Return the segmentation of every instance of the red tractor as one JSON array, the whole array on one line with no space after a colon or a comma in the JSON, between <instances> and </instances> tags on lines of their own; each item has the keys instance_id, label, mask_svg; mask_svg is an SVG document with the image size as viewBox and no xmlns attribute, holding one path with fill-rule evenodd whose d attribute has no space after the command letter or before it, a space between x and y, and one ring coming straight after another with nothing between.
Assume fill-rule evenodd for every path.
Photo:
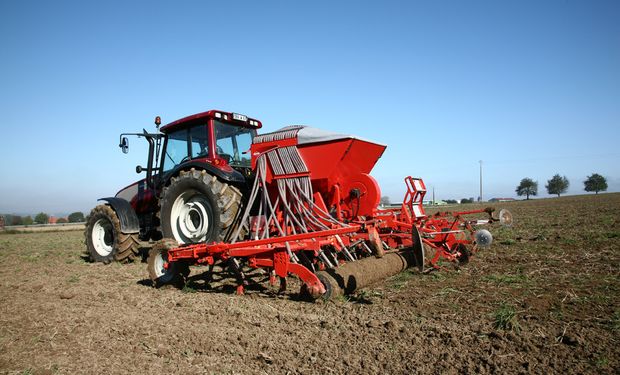
<instances>
[{"instance_id":1,"label":"red tractor","mask_svg":"<svg viewBox=\"0 0 620 375\"><path fill-rule=\"evenodd\" d=\"M252 176L250 148L261 122L241 114L212 110L180 119L159 128L161 121L157 116L155 123L159 131L155 133L133 133L121 134L119 147L127 154L129 147L128 136L144 137L149 143L147 167L136 166L136 173L147 173L145 178L121 190L113 197L100 199L103 203L93 209L89 217L85 233L87 247L91 259L97 262L130 261L139 255L140 249L162 238L173 238L180 244L219 241L226 240L237 217L244 193L248 188L248 179Z\"/></svg>"}]
</instances>

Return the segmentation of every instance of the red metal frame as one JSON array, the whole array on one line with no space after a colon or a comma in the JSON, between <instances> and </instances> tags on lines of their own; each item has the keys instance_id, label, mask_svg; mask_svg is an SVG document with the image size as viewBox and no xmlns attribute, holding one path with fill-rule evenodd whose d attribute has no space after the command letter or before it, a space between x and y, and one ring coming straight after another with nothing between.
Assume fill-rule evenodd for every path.
<instances>
[{"instance_id":1,"label":"red metal frame","mask_svg":"<svg viewBox=\"0 0 620 375\"><path fill-rule=\"evenodd\" d=\"M421 235L424 245L434 250L434 256L426 261L430 269L439 269L441 259L453 262L465 261L477 250L474 241L474 225L479 221L463 219L465 215L489 213L488 223L496 221L491 215L492 210L485 209L455 212L440 212L430 216L426 215L422 203L426 189L422 180L407 176L406 180L407 190L401 209L375 209L373 216L353 221L352 225L307 233L230 243L196 244L179 247L168 252L168 262L189 262L195 264L213 264L218 261L224 261L231 258L245 259L248 267L269 269L282 279L293 273L301 280L312 295L319 296L325 292L325 288L313 272L305 266L292 260L291 256L301 251L310 252L317 258L323 248L329 247L340 253L356 244L370 243L372 231L379 233L379 240L391 248L401 249L413 246L412 231L414 225ZM317 192L313 200L319 205L325 207L322 195ZM335 212L334 216L343 217L343 212ZM243 293L243 285L239 284L238 293ZM325 268L325 264L320 264L319 269Z\"/></svg>"}]
</instances>

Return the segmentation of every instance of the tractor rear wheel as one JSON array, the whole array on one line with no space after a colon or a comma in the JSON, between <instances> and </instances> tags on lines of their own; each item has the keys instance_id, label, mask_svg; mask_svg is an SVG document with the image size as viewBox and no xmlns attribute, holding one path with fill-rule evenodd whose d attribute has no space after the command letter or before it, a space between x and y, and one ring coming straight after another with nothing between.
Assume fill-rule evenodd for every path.
<instances>
[{"instance_id":1,"label":"tractor rear wheel","mask_svg":"<svg viewBox=\"0 0 620 375\"><path fill-rule=\"evenodd\" d=\"M173 238L180 244L223 241L228 233L232 228L241 204L241 194L238 189L219 180L205 171L192 168L190 171L181 171L178 177L171 178L171 184L164 188L161 196L159 218L162 235L166 238Z\"/></svg>"},{"instance_id":2,"label":"tractor rear wheel","mask_svg":"<svg viewBox=\"0 0 620 375\"><path fill-rule=\"evenodd\" d=\"M139 253L139 242L136 234L122 233L120 225L120 221L115 211L109 205L104 204L96 206L91 212L86 225L85 234L85 240L89 256L92 262L98 262L109 263L114 260L119 262L126 263L134 260Z\"/></svg>"},{"instance_id":3,"label":"tractor rear wheel","mask_svg":"<svg viewBox=\"0 0 620 375\"><path fill-rule=\"evenodd\" d=\"M184 262L168 262L168 251L178 246L177 241L169 238L164 238L156 243L149 251L147 263L147 268L153 287L160 288L164 286L173 286L180 289L184 287L187 278L190 272L189 265Z\"/></svg>"}]
</instances>

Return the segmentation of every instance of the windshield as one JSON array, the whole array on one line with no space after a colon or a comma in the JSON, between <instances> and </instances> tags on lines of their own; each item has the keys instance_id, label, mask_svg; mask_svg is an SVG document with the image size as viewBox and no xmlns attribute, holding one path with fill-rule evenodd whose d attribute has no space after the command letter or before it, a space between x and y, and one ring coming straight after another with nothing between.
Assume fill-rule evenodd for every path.
<instances>
[{"instance_id":1,"label":"windshield","mask_svg":"<svg viewBox=\"0 0 620 375\"><path fill-rule=\"evenodd\" d=\"M255 130L228 124L215 120L215 131L217 150L217 154L226 160L231 166L242 167L251 167L251 160L250 149L255 132Z\"/></svg>"}]
</instances>

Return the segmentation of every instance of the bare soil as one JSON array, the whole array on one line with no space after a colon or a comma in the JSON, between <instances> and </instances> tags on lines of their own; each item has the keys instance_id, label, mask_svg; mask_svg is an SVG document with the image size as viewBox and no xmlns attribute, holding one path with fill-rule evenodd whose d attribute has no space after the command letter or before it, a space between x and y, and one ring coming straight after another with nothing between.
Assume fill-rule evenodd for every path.
<instances>
[{"instance_id":1,"label":"bare soil","mask_svg":"<svg viewBox=\"0 0 620 375\"><path fill-rule=\"evenodd\" d=\"M85 248L81 231L56 233L0 234L0 373L17 374L131 373L336 373L620 373L620 194L603 194L497 204L511 210L516 218L514 228L494 228L495 241L491 249L478 253L466 266L423 275L412 269L370 288L332 302L307 303L297 299L298 284L293 279L285 296L276 296L277 287L252 288L243 296L236 296L230 277L209 284L196 280L182 290L151 288L144 263L102 265L87 263L81 258ZM192 275L203 270L192 267Z\"/></svg>"}]
</instances>

